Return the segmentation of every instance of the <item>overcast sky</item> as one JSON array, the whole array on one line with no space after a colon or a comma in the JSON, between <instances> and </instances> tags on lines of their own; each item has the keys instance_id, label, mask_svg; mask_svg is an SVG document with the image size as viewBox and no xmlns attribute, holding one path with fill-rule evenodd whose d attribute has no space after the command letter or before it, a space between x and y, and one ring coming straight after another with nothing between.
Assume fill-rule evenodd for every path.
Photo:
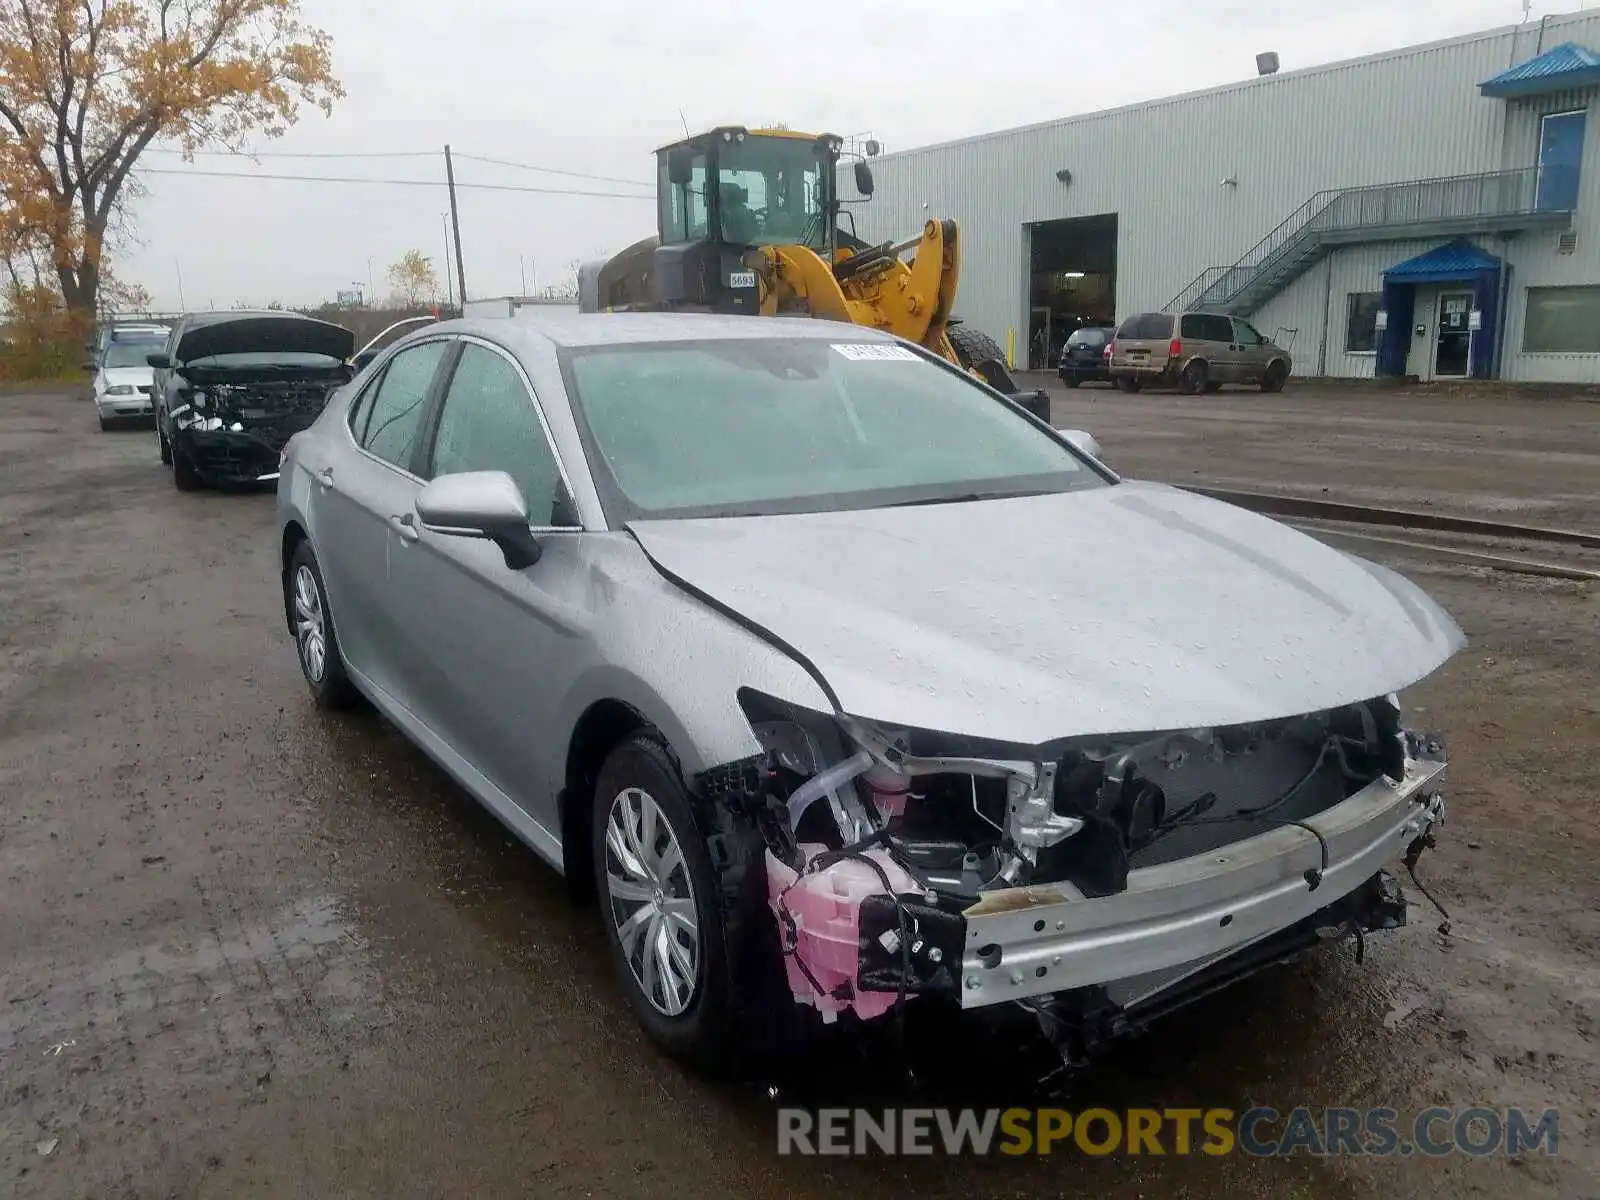
<instances>
[{"instance_id":1,"label":"overcast sky","mask_svg":"<svg viewBox=\"0 0 1600 1200\"><path fill-rule=\"evenodd\" d=\"M873 134L888 152L1252 77L1257 50L1276 49L1285 71L1513 23L1521 18L1521 0L1161 0L1108 5L1079 0L676 0L600 0L555 4L547 0L304 0L306 16L333 35L336 70L349 94L328 119L312 110L282 140L258 142L260 163L202 155L190 166L169 152L142 160L153 168L443 181L442 149L638 182L634 187L458 160L458 182L628 193L642 199L463 190L462 229L469 295L503 295L563 278L571 261L608 253L654 230L651 151L690 128L783 121L795 129ZM443 262L447 200L443 188L146 175L135 213L140 244L124 249L119 269L167 308L189 308L247 303L314 304L370 279L386 294L385 267L410 247ZM422 151L428 157L353 159L275 155ZM1577 0L1535 0L1534 17L1585 7Z\"/></svg>"}]
</instances>

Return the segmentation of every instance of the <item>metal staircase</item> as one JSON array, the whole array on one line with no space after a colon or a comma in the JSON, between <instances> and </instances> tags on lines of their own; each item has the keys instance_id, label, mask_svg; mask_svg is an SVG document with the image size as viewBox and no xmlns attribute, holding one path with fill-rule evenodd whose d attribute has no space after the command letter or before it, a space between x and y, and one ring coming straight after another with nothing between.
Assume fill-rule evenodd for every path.
<instances>
[{"instance_id":1,"label":"metal staircase","mask_svg":"<svg viewBox=\"0 0 1600 1200\"><path fill-rule=\"evenodd\" d=\"M1327 190L1317 193L1232 265L1206 268L1167 305L1167 311L1208 310L1246 317L1329 253L1333 246L1417 238L1507 234L1530 228L1569 225L1571 209L1556 209L1541 203L1538 167L1424 180Z\"/></svg>"}]
</instances>

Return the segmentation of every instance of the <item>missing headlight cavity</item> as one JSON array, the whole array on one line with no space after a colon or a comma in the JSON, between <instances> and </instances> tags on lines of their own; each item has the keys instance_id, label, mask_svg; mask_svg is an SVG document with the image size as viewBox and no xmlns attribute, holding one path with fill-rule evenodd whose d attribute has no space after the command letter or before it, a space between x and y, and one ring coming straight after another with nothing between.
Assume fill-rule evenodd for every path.
<instances>
[{"instance_id":1,"label":"missing headlight cavity","mask_svg":"<svg viewBox=\"0 0 1600 1200\"><path fill-rule=\"evenodd\" d=\"M955 991L965 945L963 912L987 894L1047 885L1060 897L1105 897L1125 891L1130 871L1193 857L1287 824L1300 825L1382 777L1402 777L1412 745L1400 728L1397 702L1388 697L1327 711L1244 725L1072 739L1042 747L981 745L927 731L886 728L847 716L809 712L746 691L739 696L763 751L746 769L739 802L753 817L765 844L770 908L779 928L796 1001L815 1005L829 1019L844 1011L876 1017L904 996ZM993 944L976 950L983 968L999 967L1003 947Z\"/></svg>"}]
</instances>

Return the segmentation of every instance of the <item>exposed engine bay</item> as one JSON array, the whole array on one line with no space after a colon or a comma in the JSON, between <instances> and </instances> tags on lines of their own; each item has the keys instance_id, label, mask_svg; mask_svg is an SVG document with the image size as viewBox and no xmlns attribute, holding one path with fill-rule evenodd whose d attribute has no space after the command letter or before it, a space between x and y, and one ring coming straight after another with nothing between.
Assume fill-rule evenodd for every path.
<instances>
[{"instance_id":1,"label":"exposed engine bay","mask_svg":"<svg viewBox=\"0 0 1600 1200\"><path fill-rule=\"evenodd\" d=\"M172 417L179 426L205 432L221 430L234 433L249 433L279 448L294 433L306 427L321 413L331 392L349 379L350 371L343 363L316 367L276 365L218 368L190 365L184 370L188 386L178 390L179 407L173 408Z\"/></svg>"},{"instance_id":2,"label":"exposed engine bay","mask_svg":"<svg viewBox=\"0 0 1600 1200\"><path fill-rule=\"evenodd\" d=\"M876 1018L912 995L945 995L971 1008L1013 999L1035 1009L1042 1024L1061 1023L1063 1006L1080 1032L1089 1012L1121 1012L1193 984L1279 959L1302 944L1404 923L1404 903L1381 864L1407 850L1410 868L1444 809L1434 785L1444 771L1442 746L1402 729L1397 698L1381 697L1327 711L1244 725L1062 740L1044 747L1009 746L917 730L881 728L848 716L801 712L747 691L740 698L766 754L700 781L704 789L740 792L765 841L768 893L794 998L832 1020L841 1012Z\"/></svg>"}]
</instances>

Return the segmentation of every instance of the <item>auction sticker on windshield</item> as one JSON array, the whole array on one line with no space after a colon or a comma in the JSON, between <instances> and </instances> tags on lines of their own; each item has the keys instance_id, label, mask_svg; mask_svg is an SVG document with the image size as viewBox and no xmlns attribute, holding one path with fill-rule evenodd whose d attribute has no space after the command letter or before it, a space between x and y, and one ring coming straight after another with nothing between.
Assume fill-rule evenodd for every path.
<instances>
[{"instance_id":1,"label":"auction sticker on windshield","mask_svg":"<svg viewBox=\"0 0 1600 1200\"><path fill-rule=\"evenodd\" d=\"M904 347L891 344L831 344L831 348L848 359L856 361L881 361L888 360L917 361L918 357L915 353Z\"/></svg>"}]
</instances>

